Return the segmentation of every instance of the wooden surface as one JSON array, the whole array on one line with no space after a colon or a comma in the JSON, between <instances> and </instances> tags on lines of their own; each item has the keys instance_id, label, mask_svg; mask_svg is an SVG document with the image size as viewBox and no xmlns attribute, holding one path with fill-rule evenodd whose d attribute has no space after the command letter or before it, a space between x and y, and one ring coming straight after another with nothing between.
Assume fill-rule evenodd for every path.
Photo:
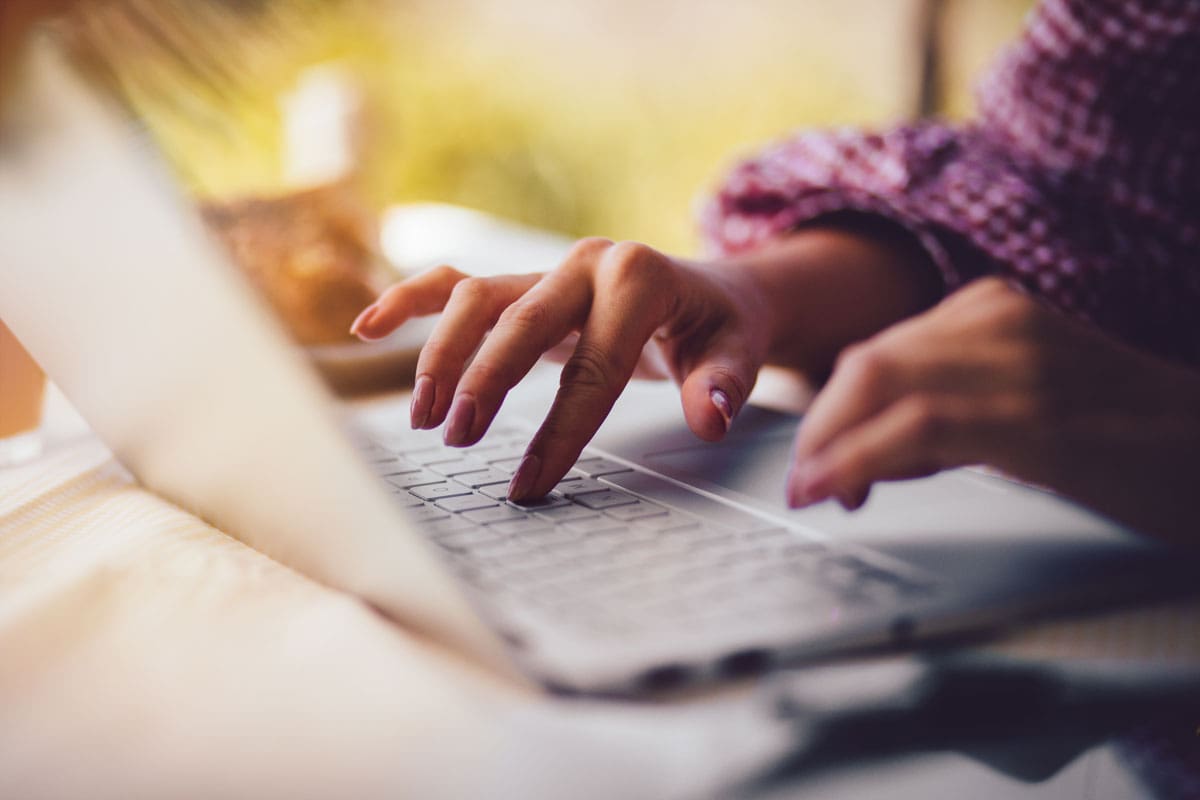
<instances>
[{"instance_id":1,"label":"wooden surface","mask_svg":"<svg viewBox=\"0 0 1200 800\"><path fill-rule=\"evenodd\" d=\"M754 760L763 749L753 742L755 707L738 697L670 708L554 699L520 694L388 622L355 598L326 588L248 548L136 485L54 391L46 418L47 450L32 464L0 470L0 798L438 797L687 797L720 779L741 758Z\"/></svg>"},{"instance_id":2,"label":"wooden surface","mask_svg":"<svg viewBox=\"0 0 1200 800\"><path fill-rule=\"evenodd\" d=\"M785 744L767 716L758 689L717 692L687 702L646 705L576 702L519 694L385 621L356 599L321 586L254 551L138 487L55 391L47 404L47 451L33 464L0 470L0 798L115 797L490 797L684 797L709 791L723 779L767 760ZM1200 607L1194 603L1043 625L998 640L989 647L1002 657L1126 666L1133 674L1152 666L1195 670L1200 662ZM1025 787L960 756L926 758L807 784L801 796L825 798L928 796L928 787L987 786L986 798L1128 797L1130 784L1108 751L1078 761L1049 783ZM783 380L767 379L762 398L785 408L803 401ZM1097 774L1122 793L1108 794L1097 789Z\"/></svg>"}]
</instances>

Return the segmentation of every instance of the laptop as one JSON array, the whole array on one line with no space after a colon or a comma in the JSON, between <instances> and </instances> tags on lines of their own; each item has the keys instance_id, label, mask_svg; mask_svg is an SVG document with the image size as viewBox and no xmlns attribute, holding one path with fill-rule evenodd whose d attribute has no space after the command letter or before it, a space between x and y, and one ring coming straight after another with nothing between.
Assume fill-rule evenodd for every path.
<instances>
[{"instance_id":1,"label":"laptop","mask_svg":"<svg viewBox=\"0 0 1200 800\"><path fill-rule=\"evenodd\" d=\"M783 504L783 478L797 418L750 407L720 445L702 444L686 432L673 386L633 384L574 470L547 500L522 508L506 501L503 488L554 392L554 371L546 367L515 391L483 442L464 451L444 448L436 432L410 431L402 408L386 404L351 413L339 406L206 233L159 163L153 147L45 41L37 43L0 126L0 314L123 463L147 486L296 570L365 601L392 620L514 680L568 692L639 694L752 673L773 665L993 628L1028 616L1164 589L1180 571L1173 553L1047 493L968 469L877 489L865 510L849 515L829 506L790 512Z\"/></svg>"}]
</instances>

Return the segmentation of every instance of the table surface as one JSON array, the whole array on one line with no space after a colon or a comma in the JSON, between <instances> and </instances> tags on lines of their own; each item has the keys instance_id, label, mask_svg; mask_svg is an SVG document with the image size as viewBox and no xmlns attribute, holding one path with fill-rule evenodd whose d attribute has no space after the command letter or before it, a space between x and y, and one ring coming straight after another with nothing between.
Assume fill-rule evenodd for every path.
<instances>
[{"instance_id":1,"label":"table surface","mask_svg":"<svg viewBox=\"0 0 1200 800\"><path fill-rule=\"evenodd\" d=\"M779 726L765 723L759 688L745 685L674 703L624 704L554 699L517 692L380 618L365 605L268 559L136 485L55 391L47 397L47 451L33 463L0 471L0 796L5 797L445 797L679 797L707 793L724 778L771 759L784 747ZM954 786L970 786L976 798L1137 797L1143 792L1110 748L1100 747L1041 784L1023 784L962 756L943 754L901 760L767 790L763 796L837 798L952 796ZM1038 658L1097 658L1138 663L1200 665L1200 617L1193 606L1152 609L1039 626L990 645L997 654Z\"/></svg>"}]
</instances>

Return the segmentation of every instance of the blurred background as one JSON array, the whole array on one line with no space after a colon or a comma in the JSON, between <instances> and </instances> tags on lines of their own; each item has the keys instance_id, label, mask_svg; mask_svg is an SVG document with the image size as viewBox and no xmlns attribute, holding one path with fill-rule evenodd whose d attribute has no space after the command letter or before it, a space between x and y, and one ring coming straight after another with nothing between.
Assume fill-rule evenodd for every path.
<instances>
[{"instance_id":1,"label":"blurred background","mask_svg":"<svg viewBox=\"0 0 1200 800\"><path fill-rule=\"evenodd\" d=\"M554 3L531 0L256 0L226 1L227 6L253 6L254 24L238 27L239 46L223 56L224 79L212 90L178 92L145 77L154 54L134 48L116 58L123 89L188 186L204 199L279 193L294 182L296 104L319 105L335 91L354 118L357 185L369 206L378 209L400 202L437 201L464 205L563 233L637 239L679 254L695 251L694 207L732 160L797 127L885 126L926 112L957 120L972 112L970 86L986 63L1015 35L1033 0L564 0Z\"/></svg>"}]
</instances>

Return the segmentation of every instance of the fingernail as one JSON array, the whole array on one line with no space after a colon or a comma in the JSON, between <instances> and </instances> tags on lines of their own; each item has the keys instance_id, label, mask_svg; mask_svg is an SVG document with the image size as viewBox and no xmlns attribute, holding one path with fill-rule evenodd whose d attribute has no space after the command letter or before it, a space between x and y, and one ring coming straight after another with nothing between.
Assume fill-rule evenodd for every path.
<instances>
[{"instance_id":1,"label":"fingernail","mask_svg":"<svg viewBox=\"0 0 1200 800\"><path fill-rule=\"evenodd\" d=\"M509 500L523 500L532 488L538 476L540 468L540 460L538 456L529 453L522 460L509 486L508 495Z\"/></svg>"},{"instance_id":2,"label":"fingernail","mask_svg":"<svg viewBox=\"0 0 1200 800\"><path fill-rule=\"evenodd\" d=\"M831 497L831 488L828 484L828 477L819 463L812 461L807 461L802 463L793 470L788 480L788 505L793 508L802 508L822 501Z\"/></svg>"},{"instance_id":3,"label":"fingernail","mask_svg":"<svg viewBox=\"0 0 1200 800\"><path fill-rule=\"evenodd\" d=\"M713 389L710 393L710 400L721 415L726 433L730 428L733 415L733 409L728 395L720 389Z\"/></svg>"},{"instance_id":4,"label":"fingernail","mask_svg":"<svg viewBox=\"0 0 1200 800\"><path fill-rule=\"evenodd\" d=\"M365 339L370 338L360 333L361 329L371 323L380 310L378 304L371 304L358 315L352 324L349 331L350 334Z\"/></svg>"},{"instance_id":5,"label":"fingernail","mask_svg":"<svg viewBox=\"0 0 1200 800\"><path fill-rule=\"evenodd\" d=\"M856 511L864 505L870 490L860 490L858 491L846 491L837 493L836 498L841 505L848 511Z\"/></svg>"},{"instance_id":6,"label":"fingernail","mask_svg":"<svg viewBox=\"0 0 1200 800\"><path fill-rule=\"evenodd\" d=\"M435 384L429 375L422 375L417 378L414 386L410 410L411 426L414 430L425 428L433 405Z\"/></svg>"},{"instance_id":7,"label":"fingernail","mask_svg":"<svg viewBox=\"0 0 1200 800\"><path fill-rule=\"evenodd\" d=\"M448 417L444 434L444 441L447 446L458 446L464 444L469 435L475 418L476 406L474 397L468 394L460 394L453 402Z\"/></svg>"},{"instance_id":8,"label":"fingernail","mask_svg":"<svg viewBox=\"0 0 1200 800\"><path fill-rule=\"evenodd\" d=\"M809 501L803 489L806 478L806 465L802 464L792 468L787 476L786 499L789 507L795 509L807 506Z\"/></svg>"}]
</instances>

